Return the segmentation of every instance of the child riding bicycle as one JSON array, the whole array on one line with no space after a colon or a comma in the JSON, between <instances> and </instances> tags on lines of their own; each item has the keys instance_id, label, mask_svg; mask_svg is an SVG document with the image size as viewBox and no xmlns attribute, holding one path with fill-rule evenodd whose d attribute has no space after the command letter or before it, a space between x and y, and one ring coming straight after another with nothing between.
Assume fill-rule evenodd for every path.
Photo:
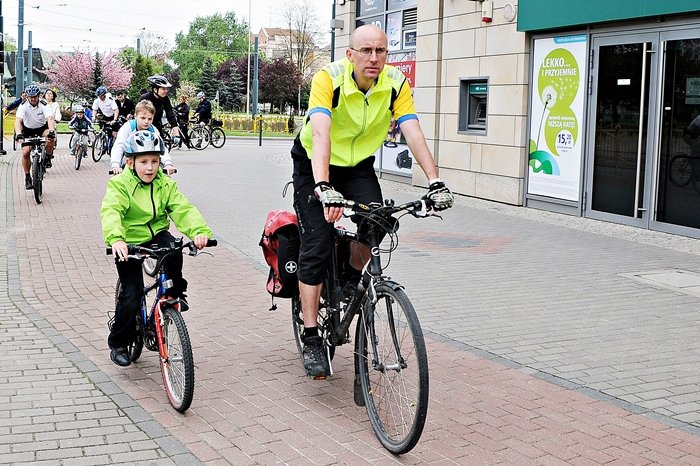
<instances>
[{"instance_id":1,"label":"child riding bicycle","mask_svg":"<svg viewBox=\"0 0 700 466\"><path fill-rule=\"evenodd\" d=\"M160 134L158 130L152 123L155 113L155 107L150 101L142 100L135 106L134 117L123 125L118 132L111 154L111 173L116 174L120 173L124 165L123 156L126 151L128 138L138 131L146 130L161 138ZM161 156L161 162L167 175L171 175L176 171L171 157L166 147L164 146L164 151Z\"/></svg>"},{"instance_id":2,"label":"child riding bicycle","mask_svg":"<svg viewBox=\"0 0 700 466\"><path fill-rule=\"evenodd\" d=\"M93 124L90 120L85 117L85 109L80 105L74 106L74 115L68 124L69 129L74 130L75 137L71 138L70 145L70 154L71 156L75 155L75 145L78 140L78 132L81 130L94 130ZM88 156L85 153L84 156Z\"/></svg>"},{"instance_id":3,"label":"child riding bicycle","mask_svg":"<svg viewBox=\"0 0 700 466\"><path fill-rule=\"evenodd\" d=\"M179 230L193 241L198 249L205 247L212 233L198 209L178 190L176 182L164 175L160 169L161 155L164 151L164 145L158 134L145 130L134 132L127 140L126 147L127 164L125 171L109 180L102 203L100 215L104 240L107 246L112 248L121 285L121 290L117 299L114 321L108 339L111 361L120 366L127 366L131 363L127 348L135 338L136 316L140 308L144 285L141 261L128 260L128 244L167 246L176 240L168 230L171 218ZM170 290L172 297L180 299L180 310L185 311L189 308L185 294L187 282L182 275L183 258L181 253L170 255L162 263L174 285Z\"/></svg>"}]
</instances>

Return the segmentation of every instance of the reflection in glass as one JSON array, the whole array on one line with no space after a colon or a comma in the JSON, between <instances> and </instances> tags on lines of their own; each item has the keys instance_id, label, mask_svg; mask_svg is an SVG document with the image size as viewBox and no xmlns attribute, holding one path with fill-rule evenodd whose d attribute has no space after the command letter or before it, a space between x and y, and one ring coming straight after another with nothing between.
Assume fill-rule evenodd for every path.
<instances>
[{"instance_id":1,"label":"reflection in glass","mask_svg":"<svg viewBox=\"0 0 700 466\"><path fill-rule=\"evenodd\" d=\"M660 155L656 220L667 223L695 228L700 228L700 39L670 41L666 42L666 53L663 74L661 133Z\"/></svg>"}]
</instances>

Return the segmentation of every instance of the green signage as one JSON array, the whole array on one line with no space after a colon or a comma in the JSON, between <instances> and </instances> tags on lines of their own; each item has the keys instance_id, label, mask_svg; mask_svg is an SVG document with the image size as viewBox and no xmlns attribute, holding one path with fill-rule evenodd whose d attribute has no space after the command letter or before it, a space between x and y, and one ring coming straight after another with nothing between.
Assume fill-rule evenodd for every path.
<instances>
[{"instance_id":1,"label":"green signage","mask_svg":"<svg viewBox=\"0 0 700 466\"><path fill-rule=\"evenodd\" d=\"M594 23L677 14L696 12L700 12L700 0L676 0L672 1L654 0L617 0L613 2L609 0L519 0L518 5L518 31L533 31L563 28L574 26L585 26Z\"/></svg>"},{"instance_id":2,"label":"green signage","mask_svg":"<svg viewBox=\"0 0 700 466\"><path fill-rule=\"evenodd\" d=\"M469 85L469 90L470 94L474 95L475 94L481 94L479 95L487 94L488 87L487 84L475 84L473 83Z\"/></svg>"}]
</instances>

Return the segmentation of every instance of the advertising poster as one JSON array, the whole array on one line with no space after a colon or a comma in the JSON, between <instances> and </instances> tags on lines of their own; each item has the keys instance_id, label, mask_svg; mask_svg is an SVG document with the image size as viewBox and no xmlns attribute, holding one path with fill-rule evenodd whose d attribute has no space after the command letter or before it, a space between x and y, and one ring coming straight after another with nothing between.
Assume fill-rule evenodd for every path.
<instances>
[{"instance_id":1,"label":"advertising poster","mask_svg":"<svg viewBox=\"0 0 700 466\"><path fill-rule=\"evenodd\" d=\"M407 79L412 89L415 87L415 78L416 74L415 70L416 66L416 57L415 52L390 54L387 59L387 63L392 65L400 69Z\"/></svg>"},{"instance_id":2,"label":"advertising poster","mask_svg":"<svg viewBox=\"0 0 700 466\"><path fill-rule=\"evenodd\" d=\"M579 201L580 193L580 177L582 162L582 137L584 117L585 75L587 61L586 54L587 40L586 35L571 35L534 40L533 62L534 66L531 102L531 131L529 143L528 178L528 194L541 195L571 201Z\"/></svg>"},{"instance_id":3,"label":"advertising poster","mask_svg":"<svg viewBox=\"0 0 700 466\"><path fill-rule=\"evenodd\" d=\"M381 165L383 170L409 176L412 175L413 157L401 133L400 128L392 118L390 129L386 141L381 149L382 151Z\"/></svg>"},{"instance_id":4,"label":"advertising poster","mask_svg":"<svg viewBox=\"0 0 700 466\"><path fill-rule=\"evenodd\" d=\"M402 12L395 12L387 15L387 20L386 31L388 43L388 51L394 51L401 50L402 46Z\"/></svg>"},{"instance_id":5,"label":"advertising poster","mask_svg":"<svg viewBox=\"0 0 700 466\"><path fill-rule=\"evenodd\" d=\"M359 5L359 16L364 16L378 13L384 11L384 0L360 0Z\"/></svg>"}]
</instances>

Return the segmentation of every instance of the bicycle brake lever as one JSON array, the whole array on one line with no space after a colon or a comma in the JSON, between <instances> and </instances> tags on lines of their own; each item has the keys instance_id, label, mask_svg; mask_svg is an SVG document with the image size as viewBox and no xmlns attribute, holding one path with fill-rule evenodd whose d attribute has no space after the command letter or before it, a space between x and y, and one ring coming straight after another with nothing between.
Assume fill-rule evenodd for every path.
<instances>
[{"instance_id":1,"label":"bicycle brake lever","mask_svg":"<svg viewBox=\"0 0 700 466\"><path fill-rule=\"evenodd\" d=\"M418 218L424 218L428 216L429 216L427 205L425 200L421 200L421 209L417 211L413 210L413 215Z\"/></svg>"}]
</instances>

